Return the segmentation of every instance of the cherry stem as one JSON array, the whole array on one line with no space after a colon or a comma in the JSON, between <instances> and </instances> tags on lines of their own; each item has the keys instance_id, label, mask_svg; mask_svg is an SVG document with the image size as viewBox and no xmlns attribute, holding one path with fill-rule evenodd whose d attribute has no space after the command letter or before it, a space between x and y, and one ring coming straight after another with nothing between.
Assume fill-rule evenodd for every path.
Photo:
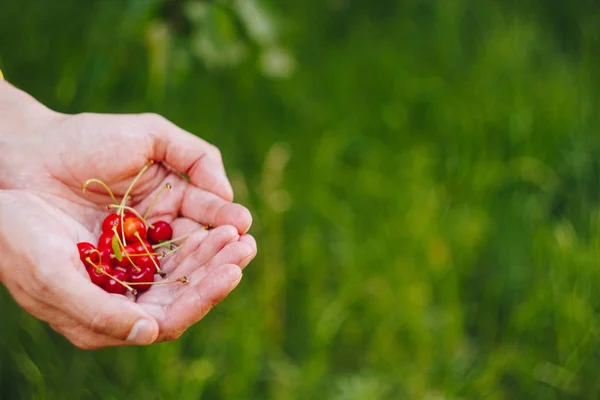
<instances>
[{"instance_id":1,"label":"cherry stem","mask_svg":"<svg viewBox=\"0 0 600 400\"><path fill-rule=\"evenodd\" d=\"M166 241L159 243L153 247L155 248L162 247L166 247L166 245L170 245L170 244L180 240L186 239L190 234L186 234L186 235L176 238Z\"/></svg>"},{"instance_id":2,"label":"cherry stem","mask_svg":"<svg viewBox=\"0 0 600 400\"><path fill-rule=\"evenodd\" d=\"M102 181L98 179L92 178L93 179L88 179L82 186L82 192L84 192L85 193L90 183L96 183L102 186L108 193L112 199L114 203L114 204L118 204L118 202L111 189Z\"/></svg>"},{"instance_id":3,"label":"cherry stem","mask_svg":"<svg viewBox=\"0 0 600 400\"><path fill-rule=\"evenodd\" d=\"M159 256L159 258L164 258L176 252L182 248L183 246L184 245L179 245L170 251L166 253L162 253L162 256Z\"/></svg>"},{"instance_id":4,"label":"cherry stem","mask_svg":"<svg viewBox=\"0 0 600 400\"><path fill-rule=\"evenodd\" d=\"M140 269L133 261L130 257L128 253L125 251L125 247L119 236L116 231L116 227L112 226L114 227L112 229L115 235L116 236L120 246L121 246L121 251L129 261L134 267L138 273L140 270Z\"/></svg>"},{"instance_id":5,"label":"cherry stem","mask_svg":"<svg viewBox=\"0 0 600 400\"><path fill-rule=\"evenodd\" d=\"M124 243L125 241L124 226L124 217L123 219L125 208L124 208L126 200L134 186L143 174L154 164L154 160L149 160L139 172L133 180L127 190L120 205L121 207L119 211L120 216L121 228L121 232Z\"/></svg>"},{"instance_id":6,"label":"cherry stem","mask_svg":"<svg viewBox=\"0 0 600 400\"><path fill-rule=\"evenodd\" d=\"M137 232L136 230L135 235L137 237L145 251L146 251L146 255L149 255L152 261L156 268L157 273L164 277L166 276L166 273L161 270L158 264L155 259L151 255L151 254L145 244L138 231Z\"/></svg>"},{"instance_id":7,"label":"cherry stem","mask_svg":"<svg viewBox=\"0 0 600 400\"><path fill-rule=\"evenodd\" d=\"M142 253L138 254L128 254L129 257L141 257L150 255L153 256L164 257L165 253L163 252L153 252L155 253L145 254ZM111 254L110 257L113 258L118 258L113 254Z\"/></svg>"},{"instance_id":8,"label":"cherry stem","mask_svg":"<svg viewBox=\"0 0 600 400\"><path fill-rule=\"evenodd\" d=\"M109 209L115 209L115 208L119 209L123 208L126 210L130 211L138 217L146 226L150 228L154 228L154 226L148 223L145 219L145 218L140 215L134 208L127 206L122 206L114 204L110 204L106 206Z\"/></svg>"},{"instance_id":9,"label":"cherry stem","mask_svg":"<svg viewBox=\"0 0 600 400\"><path fill-rule=\"evenodd\" d=\"M183 283L187 283L190 281L184 276L179 278L171 280L166 281L148 282L126 282L130 285L155 285L168 284L180 282Z\"/></svg>"},{"instance_id":10,"label":"cherry stem","mask_svg":"<svg viewBox=\"0 0 600 400\"><path fill-rule=\"evenodd\" d=\"M173 187L168 183L166 183L158 192L155 196L144 215L144 219L147 218L156 202L165 189L170 189Z\"/></svg>"},{"instance_id":11,"label":"cherry stem","mask_svg":"<svg viewBox=\"0 0 600 400\"><path fill-rule=\"evenodd\" d=\"M89 255L91 253L97 253L100 261L101 257L101 254L99 250L95 248L94 249L89 251L88 254Z\"/></svg>"},{"instance_id":12,"label":"cherry stem","mask_svg":"<svg viewBox=\"0 0 600 400\"><path fill-rule=\"evenodd\" d=\"M138 291L130 286L129 285L129 284L122 281L107 272L98 265L92 262L90 257L86 257L86 261L96 268L96 272L100 272L105 275L114 280L118 283L125 287L128 290L134 295L137 295Z\"/></svg>"}]
</instances>

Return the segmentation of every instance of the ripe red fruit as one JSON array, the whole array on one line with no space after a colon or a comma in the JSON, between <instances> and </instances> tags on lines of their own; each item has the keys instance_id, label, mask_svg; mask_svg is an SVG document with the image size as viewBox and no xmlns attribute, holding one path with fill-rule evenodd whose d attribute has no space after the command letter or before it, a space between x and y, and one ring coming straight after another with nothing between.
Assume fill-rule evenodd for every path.
<instances>
[{"instance_id":1,"label":"ripe red fruit","mask_svg":"<svg viewBox=\"0 0 600 400\"><path fill-rule=\"evenodd\" d=\"M136 237L136 232L142 239L146 239L147 229L146 225L142 221L136 217L130 217L125 219L123 223L123 230L125 238L128 243L133 243L140 240Z\"/></svg>"},{"instance_id":2,"label":"ripe red fruit","mask_svg":"<svg viewBox=\"0 0 600 400\"><path fill-rule=\"evenodd\" d=\"M107 280L108 276L97 269L102 270L110 274L111 270L110 266L104 263L101 263L96 266L88 265L86 268L92 282L93 283L98 286L102 286Z\"/></svg>"},{"instance_id":3,"label":"ripe red fruit","mask_svg":"<svg viewBox=\"0 0 600 400\"><path fill-rule=\"evenodd\" d=\"M132 246L135 252L135 254L147 254L146 250L138 240L138 244L133 244ZM149 252L153 254L154 250L151 244L147 240L143 240L144 243L148 251Z\"/></svg>"},{"instance_id":4,"label":"ripe red fruit","mask_svg":"<svg viewBox=\"0 0 600 400\"><path fill-rule=\"evenodd\" d=\"M117 227L119 223L120 219L120 215L118 214L109 214L104 220L102 224L102 230L104 233L112 231L113 227Z\"/></svg>"},{"instance_id":5,"label":"ripe red fruit","mask_svg":"<svg viewBox=\"0 0 600 400\"><path fill-rule=\"evenodd\" d=\"M155 268L146 266L144 267L140 267L137 271L133 265L127 268L127 273L131 282L138 283L154 282L154 276ZM140 292L144 291L150 288L151 285L134 285L135 289L136 289Z\"/></svg>"},{"instance_id":6,"label":"ripe red fruit","mask_svg":"<svg viewBox=\"0 0 600 400\"><path fill-rule=\"evenodd\" d=\"M110 231L111 232L103 232L98 241L98 249L100 250L106 248L111 248L112 246L112 240L114 236L114 232Z\"/></svg>"},{"instance_id":7,"label":"ripe red fruit","mask_svg":"<svg viewBox=\"0 0 600 400\"><path fill-rule=\"evenodd\" d=\"M107 279L102 286L105 291L109 293L121 294L125 294L127 290L123 285L111 278L107 277ZM125 271L117 270L112 270L111 275L121 281L127 281L127 274Z\"/></svg>"},{"instance_id":8,"label":"ripe red fruit","mask_svg":"<svg viewBox=\"0 0 600 400\"><path fill-rule=\"evenodd\" d=\"M90 265L86 262L86 258L90 258L94 264L100 262L100 257L96 251L96 247L92 244L88 242L81 242L77 244L80 260L85 263L83 264Z\"/></svg>"},{"instance_id":9,"label":"ripe red fruit","mask_svg":"<svg viewBox=\"0 0 600 400\"><path fill-rule=\"evenodd\" d=\"M153 228L150 228L147 233L148 239L150 243L155 244L166 241L172 239L173 235L173 230L170 224L164 221L158 221L153 224Z\"/></svg>"},{"instance_id":10,"label":"ripe red fruit","mask_svg":"<svg viewBox=\"0 0 600 400\"><path fill-rule=\"evenodd\" d=\"M134 247L130 245L128 245L124 247L124 248L121 252L122 256L122 260L121 261L117 261L117 263L120 267L124 267L124 268L128 267L131 263L129 259L126 255L132 254L136 254ZM138 258L133 256L132 261L136 262L135 258Z\"/></svg>"},{"instance_id":11,"label":"ripe red fruit","mask_svg":"<svg viewBox=\"0 0 600 400\"><path fill-rule=\"evenodd\" d=\"M135 257L134 260L135 263L138 268L145 268L147 267L152 269L153 273L157 272L156 265L158 265L160 268L160 261L157 257L153 256L152 257L148 256L143 256L139 257ZM153 258L156 263L157 264L155 265L153 261Z\"/></svg>"},{"instance_id":12,"label":"ripe red fruit","mask_svg":"<svg viewBox=\"0 0 600 400\"><path fill-rule=\"evenodd\" d=\"M113 253L112 247L106 247L98 251L100 251L100 258L101 262L113 267L116 260L112 257Z\"/></svg>"}]
</instances>

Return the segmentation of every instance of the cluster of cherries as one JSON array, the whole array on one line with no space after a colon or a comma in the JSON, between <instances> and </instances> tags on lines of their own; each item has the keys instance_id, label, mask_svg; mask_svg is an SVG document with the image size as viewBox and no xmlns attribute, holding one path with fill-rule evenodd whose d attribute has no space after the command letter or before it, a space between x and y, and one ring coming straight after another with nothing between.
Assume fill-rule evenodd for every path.
<instances>
[{"instance_id":1,"label":"cluster of cherries","mask_svg":"<svg viewBox=\"0 0 600 400\"><path fill-rule=\"evenodd\" d=\"M134 209L125 205L126 201L130 198L129 193L139 178L153 163L149 162L139 173L131 184L119 205L109 187L103 182L97 179L90 179L83 184L82 190L85 192L89 184L94 182L103 186L115 202L106 208L117 210L104 218L101 226L102 232L96 245L88 242L81 242L77 244L80 257L92 282L109 293L124 294L128 291L135 295L147 291L153 284L186 283L187 279L182 277L169 281L160 279L166 276L161 267L161 261L180 249L182 245L174 245L185 237L173 239L173 230L170 224L164 221L158 221L151 224ZM170 185L166 184L156 195L149 207L146 216L164 189L170 189Z\"/></svg>"}]
</instances>

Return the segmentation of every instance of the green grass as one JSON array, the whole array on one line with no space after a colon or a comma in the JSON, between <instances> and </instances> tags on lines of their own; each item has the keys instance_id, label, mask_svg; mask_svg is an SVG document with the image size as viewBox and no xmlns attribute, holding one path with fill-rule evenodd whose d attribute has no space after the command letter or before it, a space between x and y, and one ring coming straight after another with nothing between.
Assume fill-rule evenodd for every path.
<instances>
[{"instance_id":1,"label":"green grass","mask_svg":"<svg viewBox=\"0 0 600 400\"><path fill-rule=\"evenodd\" d=\"M4 291L0 332L0 397L14 399L332 399L596 399L600 394L599 300L600 274L600 141L599 128L600 15L594 2L506 2L454 0L271 2L265 17L280 27L275 36L262 36L244 21L244 12L214 7L202 18L172 1L165 12L160 1L93 2L29 0L2 5L0 16L0 65L9 79L55 109L67 112L156 112L221 147L239 201L252 209L259 252L238 289L178 341L148 347L81 352L18 308ZM293 55L295 67L288 78L276 78L260 56L275 44ZM216 46L218 55L192 50L205 37ZM236 45L246 48L246 58L234 58Z\"/></svg>"}]
</instances>

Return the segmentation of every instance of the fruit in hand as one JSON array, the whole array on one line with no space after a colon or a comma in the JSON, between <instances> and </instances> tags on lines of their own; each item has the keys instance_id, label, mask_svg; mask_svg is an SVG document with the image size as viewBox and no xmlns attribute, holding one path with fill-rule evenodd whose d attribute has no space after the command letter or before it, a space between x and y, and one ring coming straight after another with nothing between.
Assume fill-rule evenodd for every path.
<instances>
[{"instance_id":1,"label":"fruit in hand","mask_svg":"<svg viewBox=\"0 0 600 400\"><path fill-rule=\"evenodd\" d=\"M170 224L164 221L158 221L153 224L153 227L148 230L147 234L149 242L153 244L157 244L161 242L167 241L172 239L173 234L173 230Z\"/></svg>"},{"instance_id":2,"label":"fruit in hand","mask_svg":"<svg viewBox=\"0 0 600 400\"><path fill-rule=\"evenodd\" d=\"M109 293L120 294L125 294L128 288L122 283L128 279L126 272L121 270L113 270L112 276L104 282L101 286L103 289Z\"/></svg>"},{"instance_id":3,"label":"fruit in hand","mask_svg":"<svg viewBox=\"0 0 600 400\"><path fill-rule=\"evenodd\" d=\"M177 246L167 253L153 250L158 247L171 247L174 242L185 239L185 237L173 239L173 229L167 221L159 221L152 225L147 222L146 217L150 212L154 204L164 189L170 189L171 185L167 184L157 193L144 217L135 210L125 204L130 198L129 194L140 177L152 164L151 161L140 171L127 190L120 204L106 183L94 178L90 179L83 184L82 189L85 192L90 183L96 183L102 186L108 193L115 203L107 205L107 209L117 211L106 216L99 224L102 232L98 239L97 247L88 242L77 243L80 258L84 265L92 283L100 287L109 293L124 294L128 291L136 295L149 289L152 285L159 284L186 283L188 278L182 277L172 280L155 280L157 275L165 278L166 274L160 268L162 260L179 250L181 245Z\"/></svg>"}]
</instances>

